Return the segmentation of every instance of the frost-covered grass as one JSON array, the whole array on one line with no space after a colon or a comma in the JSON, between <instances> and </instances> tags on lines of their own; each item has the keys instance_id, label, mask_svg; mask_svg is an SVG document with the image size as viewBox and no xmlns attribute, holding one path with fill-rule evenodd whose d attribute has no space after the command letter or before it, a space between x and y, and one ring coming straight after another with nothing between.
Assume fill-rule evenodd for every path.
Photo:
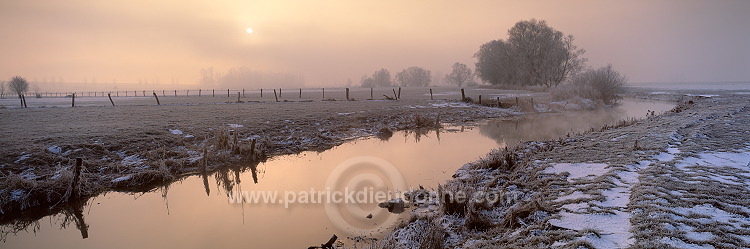
<instances>
[{"instance_id":1,"label":"frost-covered grass","mask_svg":"<svg viewBox=\"0 0 750 249\"><path fill-rule=\"evenodd\" d=\"M480 208L476 205L457 206L452 203L441 203L441 208L417 208L412 214L429 215L444 222L446 248L745 248L750 247L750 158L750 108L747 96L722 93L715 94L700 93L685 97L672 112L590 131L586 133L555 141L523 143L513 151L518 160L514 167L505 166L507 152L495 151L481 160L462 167L451 181L442 186L443 190L494 191L507 194L513 205L499 204L490 208ZM397 247L411 246L414 240L398 240L405 234L415 234L410 225L402 225L393 231L400 237L389 237ZM470 226L472 213L482 215L488 225L480 228Z\"/></svg>"}]
</instances>

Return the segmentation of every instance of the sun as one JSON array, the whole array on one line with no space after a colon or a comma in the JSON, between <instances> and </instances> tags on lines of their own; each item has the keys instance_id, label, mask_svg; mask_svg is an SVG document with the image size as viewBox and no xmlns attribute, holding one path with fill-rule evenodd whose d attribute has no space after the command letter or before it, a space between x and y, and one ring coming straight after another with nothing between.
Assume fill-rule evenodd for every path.
<instances>
[{"instance_id":1,"label":"sun","mask_svg":"<svg viewBox=\"0 0 750 249\"><path fill-rule=\"evenodd\" d=\"M248 34L254 33L253 32L252 28L247 28L246 31Z\"/></svg>"}]
</instances>

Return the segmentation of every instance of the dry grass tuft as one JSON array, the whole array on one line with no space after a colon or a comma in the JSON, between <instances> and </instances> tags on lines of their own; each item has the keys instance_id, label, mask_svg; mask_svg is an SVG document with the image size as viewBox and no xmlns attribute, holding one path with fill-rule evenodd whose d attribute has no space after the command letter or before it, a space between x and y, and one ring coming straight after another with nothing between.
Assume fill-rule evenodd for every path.
<instances>
[{"instance_id":1,"label":"dry grass tuft","mask_svg":"<svg viewBox=\"0 0 750 249\"><path fill-rule=\"evenodd\" d=\"M486 207L485 203L481 203L473 200L467 203L469 204L466 206L465 221L464 225L469 229L472 230L484 231L494 226L490 218L481 211Z\"/></svg>"},{"instance_id":2,"label":"dry grass tuft","mask_svg":"<svg viewBox=\"0 0 750 249\"><path fill-rule=\"evenodd\" d=\"M518 204L511 207L506 213L500 226L506 228L519 228L524 224L523 219L527 217L533 213L537 211L548 211L548 208L544 206L541 200L537 199L533 199L529 201L522 204Z\"/></svg>"},{"instance_id":3,"label":"dry grass tuft","mask_svg":"<svg viewBox=\"0 0 750 249\"><path fill-rule=\"evenodd\" d=\"M472 165L474 169L489 169L506 171L506 172L514 170L519 163L519 158L518 154L514 151L507 148L507 147L502 150L495 150L488 154L488 156L482 159L478 162Z\"/></svg>"},{"instance_id":4,"label":"dry grass tuft","mask_svg":"<svg viewBox=\"0 0 750 249\"><path fill-rule=\"evenodd\" d=\"M413 128L419 129L426 128L439 128L441 127L439 114L436 118L433 119L422 116L418 114L414 116L414 122Z\"/></svg>"}]
</instances>

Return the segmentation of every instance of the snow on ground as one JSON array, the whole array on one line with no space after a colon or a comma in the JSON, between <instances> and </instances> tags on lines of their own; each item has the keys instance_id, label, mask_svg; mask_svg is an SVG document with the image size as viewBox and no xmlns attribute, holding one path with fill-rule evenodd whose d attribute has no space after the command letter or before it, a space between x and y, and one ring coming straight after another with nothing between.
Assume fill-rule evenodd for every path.
<instances>
[{"instance_id":1,"label":"snow on ground","mask_svg":"<svg viewBox=\"0 0 750 249\"><path fill-rule=\"evenodd\" d=\"M56 154L60 154L62 151L62 149L58 146L57 145L53 145L53 146L48 147L48 151L51 153Z\"/></svg>"},{"instance_id":2,"label":"snow on ground","mask_svg":"<svg viewBox=\"0 0 750 249\"><path fill-rule=\"evenodd\" d=\"M13 162L17 164L31 157L31 154L24 154L21 156L15 161Z\"/></svg>"},{"instance_id":3,"label":"snow on ground","mask_svg":"<svg viewBox=\"0 0 750 249\"><path fill-rule=\"evenodd\" d=\"M238 124L229 124L227 125L233 128L239 128L244 127L244 125Z\"/></svg>"},{"instance_id":4,"label":"snow on ground","mask_svg":"<svg viewBox=\"0 0 750 249\"><path fill-rule=\"evenodd\" d=\"M184 133L180 130L174 129L169 129L170 133L177 135L180 135Z\"/></svg>"},{"instance_id":5,"label":"snow on ground","mask_svg":"<svg viewBox=\"0 0 750 249\"><path fill-rule=\"evenodd\" d=\"M121 162L122 165L127 166L141 165L146 160L137 155L132 155L130 156L124 157L122 161Z\"/></svg>"},{"instance_id":6,"label":"snow on ground","mask_svg":"<svg viewBox=\"0 0 750 249\"><path fill-rule=\"evenodd\" d=\"M655 189L665 191L665 195L653 196L651 205L662 213L653 220L666 220L661 227L667 227L671 234L653 239L660 243L679 248L715 248L712 244L724 240L734 241L738 245L747 245L750 239L750 207L712 196L710 191L727 192L740 185L738 198L748 199L747 194L750 190L750 149L732 152L702 152L693 157L682 157L681 150L672 145L664 152L654 155L652 159L623 167L614 167L600 163L553 163L541 173L558 174L568 173L567 179L570 184L562 188L560 193L552 203L560 206L558 216L548 221L550 225L586 233L577 240L584 240L597 248L621 248L631 246L636 240L631 232L633 228L633 210L631 200L637 200L641 197L630 198L635 188L642 187L639 178L642 172L648 172L653 165L675 165L673 173L675 183L662 182L663 187ZM691 189L691 184L700 185L708 188L702 189ZM608 180L615 184L608 186L599 184ZM666 190L671 186L676 186L677 190ZM564 241L556 245L565 245Z\"/></svg>"},{"instance_id":7,"label":"snow on ground","mask_svg":"<svg viewBox=\"0 0 750 249\"><path fill-rule=\"evenodd\" d=\"M607 164L597 163L557 163L559 164L554 164L550 167L544 170L543 173L554 173L558 174L560 173L567 172L571 175L568 177L572 179L579 178L590 176L600 176L608 171Z\"/></svg>"},{"instance_id":8,"label":"snow on ground","mask_svg":"<svg viewBox=\"0 0 750 249\"><path fill-rule=\"evenodd\" d=\"M623 248L633 243L632 235L629 231L631 214L627 210L627 205L629 201L631 192L630 187L637 182L638 173L634 171L636 167L627 167L626 169L614 168L602 163L556 163L545 169L542 173L556 174L569 173L568 178L569 185L563 188L563 192L554 200L552 204L562 204L559 218L550 219L549 223L554 226L574 230L579 232L594 231L585 235L581 239L587 241L597 248ZM609 179L616 183L614 188L598 188L600 182L605 179ZM598 196L604 197L604 201L591 201ZM604 175L609 173L615 173L620 178Z\"/></svg>"},{"instance_id":9,"label":"snow on ground","mask_svg":"<svg viewBox=\"0 0 750 249\"><path fill-rule=\"evenodd\" d=\"M433 107L447 107L462 108L466 108L471 107L473 106L469 104L464 102L444 102L442 103L431 103L430 106Z\"/></svg>"}]
</instances>

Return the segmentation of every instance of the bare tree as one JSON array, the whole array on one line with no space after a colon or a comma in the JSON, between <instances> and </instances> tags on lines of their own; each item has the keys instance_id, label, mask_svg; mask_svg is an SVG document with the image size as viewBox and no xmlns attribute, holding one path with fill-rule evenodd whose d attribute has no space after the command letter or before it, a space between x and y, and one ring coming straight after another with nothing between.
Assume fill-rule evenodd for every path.
<instances>
[{"instance_id":1,"label":"bare tree","mask_svg":"<svg viewBox=\"0 0 750 249\"><path fill-rule=\"evenodd\" d=\"M508 32L508 41L499 40L491 41L481 46L479 51L474 55L478 60L476 64L477 73L483 81L493 84L528 85L544 85L548 87L555 86L568 79L583 68L586 60L580 56L586 51L576 47L573 43L574 38L570 35L566 36L561 32L549 27L546 22L532 19L528 21L521 21L515 24Z\"/></svg>"},{"instance_id":2,"label":"bare tree","mask_svg":"<svg viewBox=\"0 0 750 249\"><path fill-rule=\"evenodd\" d=\"M423 68L415 66L413 66L403 70L395 75L396 80L400 85L405 87L410 86L416 86L421 87L428 86L431 81L431 72Z\"/></svg>"},{"instance_id":3,"label":"bare tree","mask_svg":"<svg viewBox=\"0 0 750 249\"><path fill-rule=\"evenodd\" d=\"M28 81L25 79L19 76L13 76L8 83L8 86L10 90L16 93L19 97L20 99L20 95L27 91L28 91L29 85Z\"/></svg>"},{"instance_id":4,"label":"bare tree","mask_svg":"<svg viewBox=\"0 0 750 249\"><path fill-rule=\"evenodd\" d=\"M470 81L473 77L472 71L467 65L462 63L457 62L453 64L451 73L445 75L445 79L450 82L460 87L465 83Z\"/></svg>"},{"instance_id":5,"label":"bare tree","mask_svg":"<svg viewBox=\"0 0 750 249\"><path fill-rule=\"evenodd\" d=\"M369 77L365 75L362 77L361 82L362 87L387 87L393 85L390 73L387 69L383 68L371 74L373 75Z\"/></svg>"},{"instance_id":6,"label":"bare tree","mask_svg":"<svg viewBox=\"0 0 750 249\"><path fill-rule=\"evenodd\" d=\"M572 80L572 84L578 88L579 94L584 97L601 100L606 104L610 104L615 102L622 98L621 95L625 91L624 86L627 81L627 77L614 70L611 64L607 66L596 69L589 69L575 76Z\"/></svg>"}]
</instances>

